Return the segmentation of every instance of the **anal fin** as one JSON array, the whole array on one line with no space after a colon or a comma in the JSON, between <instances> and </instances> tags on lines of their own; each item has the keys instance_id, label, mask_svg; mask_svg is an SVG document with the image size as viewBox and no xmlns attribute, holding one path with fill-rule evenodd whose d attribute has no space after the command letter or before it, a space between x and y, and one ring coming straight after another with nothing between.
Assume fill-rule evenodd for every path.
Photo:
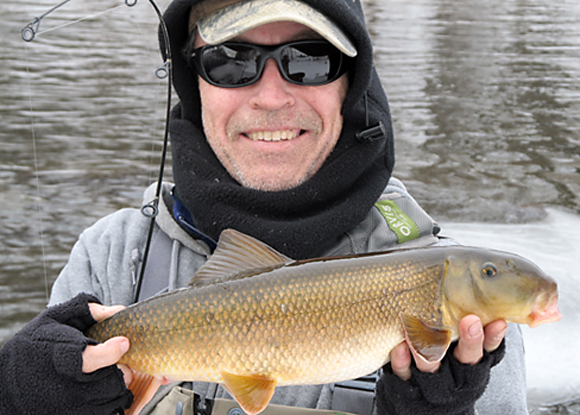
<instances>
[{"instance_id":1,"label":"anal fin","mask_svg":"<svg viewBox=\"0 0 580 415\"><path fill-rule=\"evenodd\" d=\"M159 387L163 384L163 380L152 376L143 374L138 372L134 372L133 380L130 382L129 389L133 394L134 397L132 406L124 413L127 415L138 415L145 406L153 397Z\"/></svg>"},{"instance_id":2,"label":"anal fin","mask_svg":"<svg viewBox=\"0 0 580 415\"><path fill-rule=\"evenodd\" d=\"M224 381L225 386L244 411L249 415L255 415L260 413L266 408L274 393L277 381L267 377L257 375L241 376L222 371L221 375Z\"/></svg>"},{"instance_id":3,"label":"anal fin","mask_svg":"<svg viewBox=\"0 0 580 415\"><path fill-rule=\"evenodd\" d=\"M422 358L429 362L436 362L441 360L444 356L451 342L452 334L450 330L440 329L429 326L419 319L413 316L406 314L401 314L401 317L406 336L412 347Z\"/></svg>"}]
</instances>

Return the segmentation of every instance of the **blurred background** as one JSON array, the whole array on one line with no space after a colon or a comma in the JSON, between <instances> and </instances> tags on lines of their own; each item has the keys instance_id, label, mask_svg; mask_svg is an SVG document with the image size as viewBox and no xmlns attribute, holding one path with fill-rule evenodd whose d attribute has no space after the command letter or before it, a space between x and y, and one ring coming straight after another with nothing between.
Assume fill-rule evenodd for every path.
<instances>
[{"instance_id":1,"label":"blurred background","mask_svg":"<svg viewBox=\"0 0 580 415\"><path fill-rule=\"evenodd\" d=\"M520 253L536 262L560 283L562 321L524 332L526 339L530 412L534 414L580 414L580 358L576 350L580 340L579 272L580 264L580 4L577 0L367 0L363 2L374 44L377 68L389 97L396 136L397 163L394 171L428 212L441 223L444 232L466 244L486 246ZM49 290L80 232L97 219L120 208L140 206L143 190L156 179L163 134L167 85L154 74L162 63L157 48L157 18L148 1L140 0L131 8L121 0L73 0L41 20L36 40L26 44L19 33L33 18L43 15L57 3L52 0L21 0L0 3L0 206L0 345L45 307ZM159 0L162 10L170 1Z\"/></svg>"}]
</instances>

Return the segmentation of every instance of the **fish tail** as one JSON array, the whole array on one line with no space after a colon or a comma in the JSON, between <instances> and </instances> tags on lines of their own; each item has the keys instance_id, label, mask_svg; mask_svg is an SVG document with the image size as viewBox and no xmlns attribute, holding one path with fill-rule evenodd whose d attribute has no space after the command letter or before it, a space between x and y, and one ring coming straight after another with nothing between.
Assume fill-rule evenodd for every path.
<instances>
[{"instance_id":1,"label":"fish tail","mask_svg":"<svg viewBox=\"0 0 580 415\"><path fill-rule=\"evenodd\" d=\"M129 409L124 413L127 415L138 415L145 406L153 397L159 387L164 383L163 380L155 377L138 372L134 372L134 376L132 381L129 386L129 390L133 393L133 403Z\"/></svg>"}]
</instances>

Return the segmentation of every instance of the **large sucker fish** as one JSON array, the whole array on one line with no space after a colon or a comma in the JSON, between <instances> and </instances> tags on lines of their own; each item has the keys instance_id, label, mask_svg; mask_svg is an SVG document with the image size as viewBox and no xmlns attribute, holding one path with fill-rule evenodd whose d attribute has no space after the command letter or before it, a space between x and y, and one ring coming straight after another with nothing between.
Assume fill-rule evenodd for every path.
<instances>
[{"instance_id":1,"label":"large sucker fish","mask_svg":"<svg viewBox=\"0 0 580 415\"><path fill-rule=\"evenodd\" d=\"M202 381L223 383L245 412L251 415L258 414L268 405L276 386L285 385L334 383L363 376L373 372L388 362L390 351L407 337L415 350L428 361L441 360L450 344L458 338L458 323L467 314L477 314L484 325L498 319L534 326L559 319L556 282L529 261L513 254L486 249L460 246L432 247L339 257L294 261L256 239L233 230L225 230L220 237L216 251L194 276L190 287L177 290L134 304L92 327L86 334L99 342L118 335L129 337L131 347L119 362L129 366L137 374L130 387L136 398L129 413L138 413L161 384L173 381Z\"/></svg>"}]
</instances>

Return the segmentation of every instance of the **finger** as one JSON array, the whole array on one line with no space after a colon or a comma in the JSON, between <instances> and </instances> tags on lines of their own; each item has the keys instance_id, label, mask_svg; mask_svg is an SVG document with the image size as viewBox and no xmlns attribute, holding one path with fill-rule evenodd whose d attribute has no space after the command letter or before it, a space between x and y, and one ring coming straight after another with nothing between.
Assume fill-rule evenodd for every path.
<instances>
[{"instance_id":1,"label":"finger","mask_svg":"<svg viewBox=\"0 0 580 415\"><path fill-rule=\"evenodd\" d=\"M121 305L111 306L105 306L100 304L94 303L89 303L89 307L91 314L95 321L99 322L121 310L126 307Z\"/></svg>"},{"instance_id":2,"label":"finger","mask_svg":"<svg viewBox=\"0 0 580 415\"><path fill-rule=\"evenodd\" d=\"M411 378L411 372L410 368L411 362L411 355L408 347L406 343L402 342L393 349L390 354L391 364L392 369L394 374L398 376L402 379L406 381Z\"/></svg>"},{"instance_id":3,"label":"finger","mask_svg":"<svg viewBox=\"0 0 580 415\"><path fill-rule=\"evenodd\" d=\"M118 368L123 372L124 380L126 386L129 386L132 381L133 377L133 371L127 365L123 364L118 364Z\"/></svg>"},{"instance_id":4,"label":"finger","mask_svg":"<svg viewBox=\"0 0 580 415\"><path fill-rule=\"evenodd\" d=\"M503 320L497 320L490 323L484 328L485 335L484 344L484 348L487 352L491 352L497 349L505 336L507 329L507 323Z\"/></svg>"},{"instance_id":5,"label":"finger","mask_svg":"<svg viewBox=\"0 0 580 415\"><path fill-rule=\"evenodd\" d=\"M124 353L128 352L129 346L129 340L124 337L113 337L105 342L97 345L90 345L86 347L82 354L83 361L83 365L82 369L83 373L90 373L101 368L109 366L117 363Z\"/></svg>"},{"instance_id":6,"label":"finger","mask_svg":"<svg viewBox=\"0 0 580 415\"><path fill-rule=\"evenodd\" d=\"M458 344L454 351L454 356L460 363L473 365L477 364L483 356L484 332L481 320L476 315L468 315L461 320L459 326L460 335Z\"/></svg>"}]
</instances>

